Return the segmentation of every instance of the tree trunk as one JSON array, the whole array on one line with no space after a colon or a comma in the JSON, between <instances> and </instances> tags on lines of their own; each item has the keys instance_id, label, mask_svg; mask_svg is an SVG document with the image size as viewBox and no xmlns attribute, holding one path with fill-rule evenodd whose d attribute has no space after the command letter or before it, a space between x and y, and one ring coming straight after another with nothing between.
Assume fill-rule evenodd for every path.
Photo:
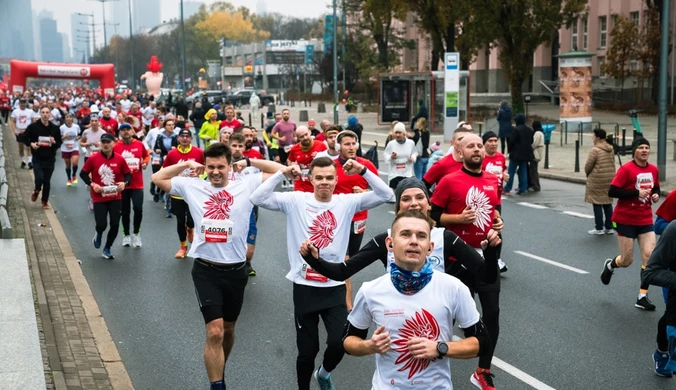
<instances>
[{"instance_id":1,"label":"tree trunk","mask_svg":"<svg viewBox=\"0 0 676 390\"><path fill-rule=\"evenodd\" d=\"M510 91L512 102L512 109L515 114L521 113L525 113L524 107L522 86L526 78L518 72L515 72L511 77L509 81L510 83Z\"/></svg>"},{"instance_id":2,"label":"tree trunk","mask_svg":"<svg viewBox=\"0 0 676 390\"><path fill-rule=\"evenodd\" d=\"M447 28L445 34L446 52L454 52L455 50L455 23L451 22Z\"/></svg>"}]
</instances>

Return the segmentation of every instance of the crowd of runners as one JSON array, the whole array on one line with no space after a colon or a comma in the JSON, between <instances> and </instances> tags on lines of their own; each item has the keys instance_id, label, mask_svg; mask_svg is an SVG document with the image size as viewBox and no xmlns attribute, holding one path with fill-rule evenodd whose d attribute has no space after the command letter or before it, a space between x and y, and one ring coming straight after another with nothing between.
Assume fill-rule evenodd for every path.
<instances>
[{"instance_id":1,"label":"crowd of runners","mask_svg":"<svg viewBox=\"0 0 676 390\"><path fill-rule=\"evenodd\" d=\"M33 170L36 185L30 199L49 209L50 184L88 187L95 231L91 244L110 260L122 221L122 247L142 248L141 229L145 193L165 204L166 216L176 221L176 259L193 258L192 278L205 326L204 362L211 389L226 389L224 368L234 343L235 325L243 305L244 291L249 278L257 274L252 265L256 243L259 207L285 214L289 268L287 277L293 284L294 325L298 352L296 362L298 389L309 389L313 377L321 389L336 389L331 375L346 353L355 356L375 355L374 389L452 389L450 358L479 360L469 381L482 390L496 389L491 363L500 332L500 274L508 269L501 257L503 224L501 201L511 159L498 151L498 135L489 131L478 137L466 123L455 129L449 153L414 177L414 164L420 155L406 135L406 123L393 124L393 141L386 147L385 160L392 173L386 182L381 179L373 161L361 156L360 133L323 120L317 130L314 121L297 125L285 109L261 129L246 124L232 106L210 107L205 100L192 108L159 106L149 97L135 95L105 98L93 91L41 88L10 96L0 96L0 110L8 111L9 125L19 144L19 167ZM616 269L631 266L634 240L638 240L642 263L639 293L635 305L638 309L656 310L648 296L648 284L663 286L667 310L659 322L653 368L659 376L671 377L676 370L676 295L676 229L676 195L667 197L653 217L651 204L660 201L660 187L657 168L648 162L650 143L641 137L632 144L633 159L622 166L608 185L608 195L618 199L612 215L612 227L603 234L618 233L620 254L603 262L601 281L608 285ZM389 230L376 235L362 246L369 209L392 202L396 214ZM378 260L384 266L383 277L362 284L354 299L349 277ZM321 316L326 329L326 346L321 365L314 366L320 347L318 323ZM53 174L57 157L64 160L65 174ZM464 332L464 338L453 341L454 323ZM152 171L151 183L143 178L149 166ZM656 246L656 233L663 236ZM480 316L474 295L482 308Z\"/></svg>"}]
</instances>

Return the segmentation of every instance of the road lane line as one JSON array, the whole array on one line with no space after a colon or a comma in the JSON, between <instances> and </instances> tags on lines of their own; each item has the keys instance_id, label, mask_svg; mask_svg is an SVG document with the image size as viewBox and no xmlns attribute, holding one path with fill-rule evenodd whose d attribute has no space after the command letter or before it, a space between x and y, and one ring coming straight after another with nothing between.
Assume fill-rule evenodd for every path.
<instances>
[{"instance_id":1,"label":"road lane line","mask_svg":"<svg viewBox=\"0 0 676 390\"><path fill-rule=\"evenodd\" d=\"M596 218L592 215L580 213L569 211L564 211L563 214L565 214L576 217L588 219L593 219Z\"/></svg>"},{"instance_id":2,"label":"road lane line","mask_svg":"<svg viewBox=\"0 0 676 390\"><path fill-rule=\"evenodd\" d=\"M396 215L394 211L391 210L387 212L390 213L394 215Z\"/></svg>"},{"instance_id":3,"label":"road lane line","mask_svg":"<svg viewBox=\"0 0 676 390\"><path fill-rule=\"evenodd\" d=\"M542 382L512 365L502 360L495 356L493 356L491 364L499 368L509 374L534 388L538 390L555 390L554 388ZM456 335L452 335L452 341L458 341L463 339Z\"/></svg>"},{"instance_id":4,"label":"road lane line","mask_svg":"<svg viewBox=\"0 0 676 390\"><path fill-rule=\"evenodd\" d=\"M523 206L532 208L537 209L549 209L547 208L549 207L527 202L519 202L518 204Z\"/></svg>"},{"instance_id":5,"label":"road lane line","mask_svg":"<svg viewBox=\"0 0 676 390\"><path fill-rule=\"evenodd\" d=\"M589 272L580 269L564 264L551 260L522 251L514 251L514 252L523 256L527 257L546 263L574 272L581 274L589 274Z\"/></svg>"}]
</instances>

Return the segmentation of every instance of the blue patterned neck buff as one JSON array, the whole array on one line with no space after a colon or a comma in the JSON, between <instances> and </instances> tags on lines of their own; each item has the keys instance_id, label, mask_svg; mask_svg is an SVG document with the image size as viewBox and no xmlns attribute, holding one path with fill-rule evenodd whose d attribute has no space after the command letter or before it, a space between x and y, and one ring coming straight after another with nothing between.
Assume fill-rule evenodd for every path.
<instances>
[{"instance_id":1,"label":"blue patterned neck buff","mask_svg":"<svg viewBox=\"0 0 676 390\"><path fill-rule=\"evenodd\" d=\"M423 289L430 282L433 272L433 268L430 262L428 260L419 272L414 272L406 270L399 267L394 263L391 263L390 268L390 275L394 286L397 291L405 295L412 295Z\"/></svg>"}]
</instances>

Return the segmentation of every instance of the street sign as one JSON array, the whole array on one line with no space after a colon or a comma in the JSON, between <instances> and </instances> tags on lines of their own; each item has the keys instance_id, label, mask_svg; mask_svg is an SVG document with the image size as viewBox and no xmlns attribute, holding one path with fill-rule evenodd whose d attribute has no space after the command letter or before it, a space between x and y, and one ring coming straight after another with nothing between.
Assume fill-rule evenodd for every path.
<instances>
[{"instance_id":1,"label":"street sign","mask_svg":"<svg viewBox=\"0 0 676 390\"><path fill-rule=\"evenodd\" d=\"M305 48L305 65L309 65L314 63L314 45L308 44Z\"/></svg>"},{"instance_id":2,"label":"street sign","mask_svg":"<svg viewBox=\"0 0 676 390\"><path fill-rule=\"evenodd\" d=\"M445 53L444 97L444 139L451 139L459 120L459 103L460 81L460 75L459 68L460 62L459 53L455 52L451 53Z\"/></svg>"},{"instance_id":3,"label":"street sign","mask_svg":"<svg viewBox=\"0 0 676 390\"><path fill-rule=\"evenodd\" d=\"M333 41L333 36L334 22L333 15L325 15L325 21L324 26L325 24L324 39L324 53L328 53L332 49Z\"/></svg>"}]
</instances>

